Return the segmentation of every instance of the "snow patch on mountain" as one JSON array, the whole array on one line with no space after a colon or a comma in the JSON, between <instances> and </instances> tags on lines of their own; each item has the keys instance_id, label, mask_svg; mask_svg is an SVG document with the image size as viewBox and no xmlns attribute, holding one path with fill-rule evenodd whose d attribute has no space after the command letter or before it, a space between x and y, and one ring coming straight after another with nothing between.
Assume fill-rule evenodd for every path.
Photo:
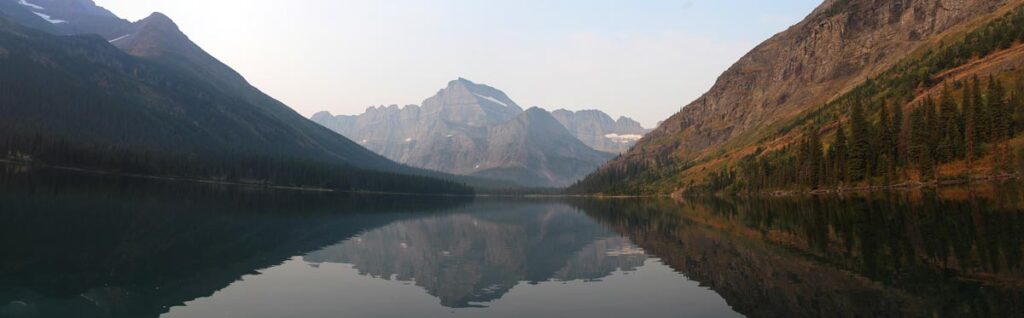
<instances>
[{"instance_id":1,"label":"snow patch on mountain","mask_svg":"<svg viewBox=\"0 0 1024 318\"><path fill-rule=\"evenodd\" d=\"M501 105L505 107L509 107L507 106L509 105L497 99L492 97L479 94L475 93L473 93L473 95L495 103Z\"/></svg>"},{"instance_id":2,"label":"snow patch on mountain","mask_svg":"<svg viewBox=\"0 0 1024 318\"><path fill-rule=\"evenodd\" d=\"M33 12L33 13L47 21L53 24L67 23L69 21L64 20L54 19L50 16L49 15L37 12Z\"/></svg>"},{"instance_id":3,"label":"snow patch on mountain","mask_svg":"<svg viewBox=\"0 0 1024 318\"><path fill-rule=\"evenodd\" d=\"M621 143L627 143L640 140L644 136L637 134L626 134L622 135L611 133L612 134L607 134L603 137L614 140Z\"/></svg>"},{"instance_id":4,"label":"snow patch on mountain","mask_svg":"<svg viewBox=\"0 0 1024 318\"><path fill-rule=\"evenodd\" d=\"M112 43L113 43L126 38L130 36L131 36L131 34L127 34L116 38L109 41L107 42Z\"/></svg>"},{"instance_id":5,"label":"snow patch on mountain","mask_svg":"<svg viewBox=\"0 0 1024 318\"><path fill-rule=\"evenodd\" d=\"M31 3L25 0L19 0L19 4L38 10L45 10L45 8L41 6Z\"/></svg>"}]
</instances>

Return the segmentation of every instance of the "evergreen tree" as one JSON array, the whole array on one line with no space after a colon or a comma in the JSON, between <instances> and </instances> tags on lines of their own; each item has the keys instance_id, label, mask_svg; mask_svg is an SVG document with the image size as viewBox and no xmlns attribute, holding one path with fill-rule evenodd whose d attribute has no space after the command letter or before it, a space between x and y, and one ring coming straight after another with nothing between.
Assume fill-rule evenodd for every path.
<instances>
[{"instance_id":1,"label":"evergreen tree","mask_svg":"<svg viewBox=\"0 0 1024 318\"><path fill-rule=\"evenodd\" d=\"M849 154L849 147L846 133L841 121L837 124L835 141L830 148L829 162L830 162L835 175L834 177L836 182L843 183L849 181L847 174L847 161Z\"/></svg>"},{"instance_id":2,"label":"evergreen tree","mask_svg":"<svg viewBox=\"0 0 1024 318\"><path fill-rule=\"evenodd\" d=\"M934 167L929 144L931 144L931 130L928 126L928 122L926 118L926 111L930 106L926 101L911 113L909 150L911 158L916 165L920 172L922 179L927 179L932 173Z\"/></svg>"},{"instance_id":3,"label":"evergreen tree","mask_svg":"<svg viewBox=\"0 0 1024 318\"><path fill-rule=\"evenodd\" d=\"M894 153L897 148L895 136L898 132L894 128L889 115L888 106L884 101L880 107L879 118L878 132L875 136L875 144L874 149L877 149L877 160L880 174L887 174L892 166L892 161L895 156Z\"/></svg>"},{"instance_id":4,"label":"evergreen tree","mask_svg":"<svg viewBox=\"0 0 1024 318\"><path fill-rule=\"evenodd\" d=\"M869 163L868 159L871 152L870 124L865 117L862 101L858 100L854 102L850 118L851 132L851 136L849 144L849 155L847 163L848 177L850 181L859 181L867 177L869 167Z\"/></svg>"},{"instance_id":5,"label":"evergreen tree","mask_svg":"<svg viewBox=\"0 0 1024 318\"><path fill-rule=\"evenodd\" d=\"M812 131L811 135L810 146L811 156L810 158L813 163L811 166L812 172L811 180L815 186L821 185L823 181L825 167L823 145L819 133L816 131Z\"/></svg>"},{"instance_id":6,"label":"evergreen tree","mask_svg":"<svg viewBox=\"0 0 1024 318\"><path fill-rule=\"evenodd\" d=\"M900 166L905 162L906 154L904 147L901 147L902 142L907 135L905 134L903 125L904 117L902 106L897 103L893 110L893 117L891 131L894 139L892 143L893 148L892 153L893 162L895 166Z\"/></svg>"},{"instance_id":7,"label":"evergreen tree","mask_svg":"<svg viewBox=\"0 0 1024 318\"><path fill-rule=\"evenodd\" d=\"M974 161L978 153L977 143L979 142L977 124L977 110L974 96L975 92L973 84L967 84L964 89L961 104L964 120L964 138L965 156L969 170L973 170Z\"/></svg>"},{"instance_id":8,"label":"evergreen tree","mask_svg":"<svg viewBox=\"0 0 1024 318\"><path fill-rule=\"evenodd\" d=\"M1018 80L1017 86L1013 91L1012 96L1008 104L1013 117L1011 128L1011 135L1016 135L1017 132L1024 131L1024 106L1024 80Z\"/></svg>"},{"instance_id":9,"label":"evergreen tree","mask_svg":"<svg viewBox=\"0 0 1024 318\"><path fill-rule=\"evenodd\" d=\"M822 146L820 138L817 132L812 129L806 129L804 136L800 146L800 150L798 154L798 163L800 170L798 171L800 182L804 185L811 187L816 187L821 185L824 165Z\"/></svg>"},{"instance_id":10,"label":"evergreen tree","mask_svg":"<svg viewBox=\"0 0 1024 318\"><path fill-rule=\"evenodd\" d=\"M936 105L934 100L929 96L925 101L926 104L924 108L925 128L928 139L926 143L927 151L930 157L931 163L936 166L939 162L936 158L938 158L938 150L939 140L941 140L942 133L939 129L938 121L938 117L936 113Z\"/></svg>"},{"instance_id":11,"label":"evergreen tree","mask_svg":"<svg viewBox=\"0 0 1024 318\"><path fill-rule=\"evenodd\" d=\"M1021 107L1024 105L1024 98L1022 98L1024 92L1019 87L1012 92L1007 103L1008 112L1011 114L1010 125L1010 135L1013 136L1022 130L1021 123L1024 118L1024 108Z\"/></svg>"},{"instance_id":12,"label":"evergreen tree","mask_svg":"<svg viewBox=\"0 0 1024 318\"><path fill-rule=\"evenodd\" d=\"M1005 90L999 80L990 76L988 84L986 97L990 108L991 134L990 140L995 141L1001 141L1010 137L1010 119L1012 115L1009 113L1005 99Z\"/></svg>"},{"instance_id":13,"label":"evergreen tree","mask_svg":"<svg viewBox=\"0 0 1024 318\"><path fill-rule=\"evenodd\" d=\"M974 115L974 134L976 147L987 141L988 130L986 106L980 88L980 80L975 76L971 78L970 90ZM977 155L981 153L976 153Z\"/></svg>"},{"instance_id":14,"label":"evergreen tree","mask_svg":"<svg viewBox=\"0 0 1024 318\"><path fill-rule=\"evenodd\" d=\"M959 156L962 143L962 138L959 133L958 120L959 114L950 92L948 85L944 89L940 99L936 125L937 125L938 142L936 155L939 162L948 162Z\"/></svg>"}]
</instances>

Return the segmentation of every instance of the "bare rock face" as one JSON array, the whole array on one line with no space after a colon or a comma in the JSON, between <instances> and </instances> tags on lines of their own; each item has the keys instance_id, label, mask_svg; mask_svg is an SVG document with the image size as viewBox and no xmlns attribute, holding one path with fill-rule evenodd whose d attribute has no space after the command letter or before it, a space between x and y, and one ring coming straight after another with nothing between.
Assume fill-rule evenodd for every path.
<instances>
[{"instance_id":1,"label":"bare rock face","mask_svg":"<svg viewBox=\"0 0 1024 318\"><path fill-rule=\"evenodd\" d=\"M573 112L562 108L551 113L555 118L575 136L590 147L600 151L612 153L622 153L628 150L644 135L648 133L650 129L643 128L639 122L627 117L621 117L617 120L613 120L609 115L598 110L584 110Z\"/></svg>"},{"instance_id":2,"label":"bare rock face","mask_svg":"<svg viewBox=\"0 0 1024 318\"><path fill-rule=\"evenodd\" d=\"M427 99L423 102L423 110L429 113L437 113L440 119L447 122L458 123L473 127L483 127L507 121L513 118L523 111L518 105L502 92L487 85L479 85L462 78L450 82L446 88L441 90L434 96Z\"/></svg>"},{"instance_id":3,"label":"bare rock face","mask_svg":"<svg viewBox=\"0 0 1024 318\"><path fill-rule=\"evenodd\" d=\"M435 95L425 100L422 106L411 105L400 107L396 105L368 108L365 113L355 116L334 116L325 112L314 115L312 120L341 134L380 154L402 163L417 167L462 175L474 175L507 181L530 187L555 187L568 185L591 172L610 158L611 154L595 150L581 142L546 111L536 108L525 111L500 90L459 78L451 82Z\"/></svg>"},{"instance_id":4,"label":"bare rock face","mask_svg":"<svg viewBox=\"0 0 1024 318\"><path fill-rule=\"evenodd\" d=\"M664 162L692 160L713 153L727 143L732 148L750 146L757 137L769 133L772 125L792 118L801 112L823 104L893 65L922 45L936 40L937 36L987 16L1011 4L1020 4L1015 0L827 0L802 21L759 45L722 74L709 91L663 123L621 158L609 164L608 169L637 164L655 167Z\"/></svg>"},{"instance_id":5,"label":"bare rock face","mask_svg":"<svg viewBox=\"0 0 1024 318\"><path fill-rule=\"evenodd\" d=\"M545 110L535 107L527 110L511 121L493 127L488 130L488 142L483 161L478 169L473 175L509 180L526 186L552 186L559 187L566 186L582 178L611 158L610 154L594 150L577 139Z\"/></svg>"}]
</instances>

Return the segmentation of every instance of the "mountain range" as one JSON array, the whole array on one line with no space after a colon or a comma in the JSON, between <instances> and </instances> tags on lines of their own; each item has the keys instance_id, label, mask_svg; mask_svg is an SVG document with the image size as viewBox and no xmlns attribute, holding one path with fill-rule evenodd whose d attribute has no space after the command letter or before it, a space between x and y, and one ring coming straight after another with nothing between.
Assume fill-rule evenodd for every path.
<instances>
[{"instance_id":1,"label":"mountain range","mask_svg":"<svg viewBox=\"0 0 1024 318\"><path fill-rule=\"evenodd\" d=\"M565 187L588 174L613 156L612 152L621 152L647 131L636 122L625 117L615 121L601 111L587 111L573 112L562 110L552 113L537 107L525 110L500 90L461 78L452 81L421 105L369 107L364 114L349 116L321 112L311 116L313 120L395 161L417 167L462 175L467 175L501 180L529 187Z\"/></svg>"},{"instance_id":2,"label":"mountain range","mask_svg":"<svg viewBox=\"0 0 1024 318\"><path fill-rule=\"evenodd\" d=\"M0 1L0 69L0 107L4 116L0 117L0 129L6 138L0 141L6 159L38 163L148 174L168 175L254 182L271 182L295 186L317 186L351 190L418 192L423 191L467 191L455 183L439 180L450 176L408 167L389 160L311 121L247 83L243 77L196 45L165 15L157 13L134 23L120 19L88 0L41 1L5 0Z\"/></svg>"},{"instance_id":3,"label":"mountain range","mask_svg":"<svg viewBox=\"0 0 1024 318\"><path fill-rule=\"evenodd\" d=\"M590 147L600 151L618 154L627 151L644 135L652 130L642 127L640 123L628 117L620 117L614 120L607 114L599 110L588 110L572 111L564 109L559 109L552 112L553 116L567 129L575 136Z\"/></svg>"},{"instance_id":4,"label":"mountain range","mask_svg":"<svg viewBox=\"0 0 1024 318\"><path fill-rule=\"evenodd\" d=\"M239 74L197 46L167 16L157 13L137 22L126 21L88 0L5 0L0 2L0 105L0 149L3 161L22 161L128 172L334 188L414 191L463 188L452 180L493 180L526 187L569 187L573 193L634 194L676 194L693 190L730 191L836 191L911 184L936 185L1017 174L1024 165L1024 80L1024 0L900 1L876 0L827 0L797 24L761 43L724 72L710 90L649 132L630 118L615 119L598 111L524 109L500 90L459 78L419 105L375 107L358 116L341 116L318 112L310 121L251 85Z\"/></svg>"}]
</instances>

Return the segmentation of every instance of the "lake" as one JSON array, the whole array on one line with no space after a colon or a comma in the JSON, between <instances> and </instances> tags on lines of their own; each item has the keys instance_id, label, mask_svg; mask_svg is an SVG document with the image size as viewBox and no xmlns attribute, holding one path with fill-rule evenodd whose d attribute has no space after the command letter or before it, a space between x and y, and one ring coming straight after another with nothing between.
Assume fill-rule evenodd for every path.
<instances>
[{"instance_id":1,"label":"lake","mask_svg":"<svg viewBox=\"0 0 1024 318\"><path fill-rule=\"evenodd\" d=\"M0 166L0 317L744 317L1024 317L1024 192L1009 184L975 188L818 198L581 199L577 198L521 199L348 195L70 174Z\"/></svg>"}]
</instances>

